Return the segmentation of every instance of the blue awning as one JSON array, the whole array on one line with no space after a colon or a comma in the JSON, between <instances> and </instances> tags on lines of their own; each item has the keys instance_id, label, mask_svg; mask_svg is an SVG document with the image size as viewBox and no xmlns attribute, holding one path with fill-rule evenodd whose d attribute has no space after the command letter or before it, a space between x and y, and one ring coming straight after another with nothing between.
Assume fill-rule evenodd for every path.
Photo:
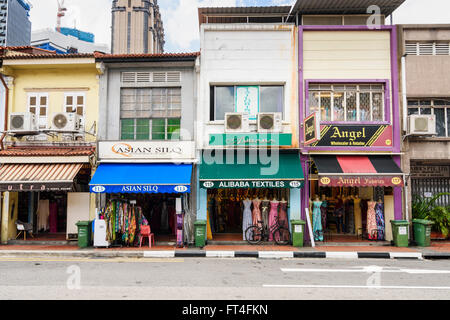
<instances>
[{"instance_id":1,"label":"blue awning","mask_svg":"<svg viewBox=\"0 0 450 320\"><path fill-rule=\"evenodd\" d=\"M189 193L191 182L192 164L178 164L166 163L148 164L132 163L110 164L105 163L99 165L89 185L91 193Z\"/></svg>"}]
</instances>

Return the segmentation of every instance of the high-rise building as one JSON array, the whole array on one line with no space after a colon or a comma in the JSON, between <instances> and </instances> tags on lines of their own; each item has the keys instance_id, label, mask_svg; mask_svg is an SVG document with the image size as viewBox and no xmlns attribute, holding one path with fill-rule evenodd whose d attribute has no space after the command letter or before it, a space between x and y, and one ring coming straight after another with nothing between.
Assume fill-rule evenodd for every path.
<instances>
[{"instance_id":1,"label":"high-rise building","mask_svg":"<svg viewBox=\"0 0 450 320\"><path fill-rule=\"evenodd\" d=\"M157 0L113 0L112 5L112 33L111 50L113 54L159 53L164 52L164 30Z\"/></svg>"},{"instance_id":2,"label":"high-rise building","mask_svg":"<svg viewBox=\"0 0 450 320\"><path fill-rule=\"evenodd\" d=\"M0 0L0 46L29 46L31 39L31 22L29 18L29 14L31 7L27 0Z\"/></svg>"}]
</instances>

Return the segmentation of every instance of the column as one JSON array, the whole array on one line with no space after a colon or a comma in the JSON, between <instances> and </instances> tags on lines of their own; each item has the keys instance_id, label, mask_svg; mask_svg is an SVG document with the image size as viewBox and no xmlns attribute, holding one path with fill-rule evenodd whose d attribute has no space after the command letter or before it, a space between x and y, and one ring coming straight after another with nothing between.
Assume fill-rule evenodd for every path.
<instances>
[{"instance_id":1,"label":"column","mask_svg":"<svg viewBox=\"0 0 450 320\"><path fill-rule=\"evenodd\" d=\"M3 244L7 244L8 240L8 234L9 214L9 192L4 192L3 195L2 211L1 228L1 243Z\"/></svg>"}]
</instances>

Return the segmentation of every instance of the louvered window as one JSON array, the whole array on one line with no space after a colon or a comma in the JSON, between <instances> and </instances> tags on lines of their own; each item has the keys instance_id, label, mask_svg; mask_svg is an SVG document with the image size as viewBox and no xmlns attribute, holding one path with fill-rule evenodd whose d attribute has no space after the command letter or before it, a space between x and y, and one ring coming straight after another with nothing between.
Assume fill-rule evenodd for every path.
<instances>
[{"instance_id":1,"label":"louvered window","mask_svg":"<svg viewBox=\"0 0 450 320\"><path fill-rule=\"evenodd\" d=\"M432 55L450 55L450 42L407 42L405 45L405 51L407 55L419 55L423 56Z\"/></svg>"},{"instance_id":2,"label":"louvered window","mask_svg":"<svg viewBox=\"0 0 450 320\"><path fill-rule=\"evenodd\" d=\"M419 43L419 55L433 55L433 43Z\"/></svg>"},{"instance_id":3,"label":"louvered window","mask_svg":"<svg viewBox=\"0 0 450 320\"><path fill-rule=\"evenodd\" d=\"M181 83L181 72L177 71L173 71L171 72L122 72L121 79L122 83Z\"/></svg>"},{"instance_id":4,"label":"louvered window","mask_svg":"<svg viewBox=\"0 0 450 320\"><path fill-rule=\"evenodd\" d=\"M450 55L450 44L448 43L436 43L436 55Z\"/></svg>"},{"instance_id":5,"label":"louvered window","mask_svg":"<svg viewBox=\"0 0 450 320\"><path fill-rule=\"evenodd\" d=\"M416 43L406 43L405 50L406 50L406 54L411 55L417 55L418 53L418 44Z\"/></svg>"}]
</instances>

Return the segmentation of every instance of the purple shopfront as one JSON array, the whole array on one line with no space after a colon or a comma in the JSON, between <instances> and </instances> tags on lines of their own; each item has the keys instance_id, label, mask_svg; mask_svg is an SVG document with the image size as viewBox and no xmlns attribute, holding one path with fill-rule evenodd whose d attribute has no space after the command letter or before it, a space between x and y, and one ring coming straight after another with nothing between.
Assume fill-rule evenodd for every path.
<instances>
[{"instance_id":1,"label":"purple shopfront","mask_svg":"<svg viewBox=\"0 0 450 320\"><path fill-rule=\"evenodd\" d=\"M299 89L301 162L305 177L305 187L302 191L302 219L306 219L307 208L310 213L313 232L318 241L345 241L357 237L370 240L392 240L392 234L390 220L400 220L404 218L402 203L403 199L404 176L401 169L401 147L396 26L381 26L377 29L370 29L366 26L299 26Z\"/></svg>"}]
</instances>

